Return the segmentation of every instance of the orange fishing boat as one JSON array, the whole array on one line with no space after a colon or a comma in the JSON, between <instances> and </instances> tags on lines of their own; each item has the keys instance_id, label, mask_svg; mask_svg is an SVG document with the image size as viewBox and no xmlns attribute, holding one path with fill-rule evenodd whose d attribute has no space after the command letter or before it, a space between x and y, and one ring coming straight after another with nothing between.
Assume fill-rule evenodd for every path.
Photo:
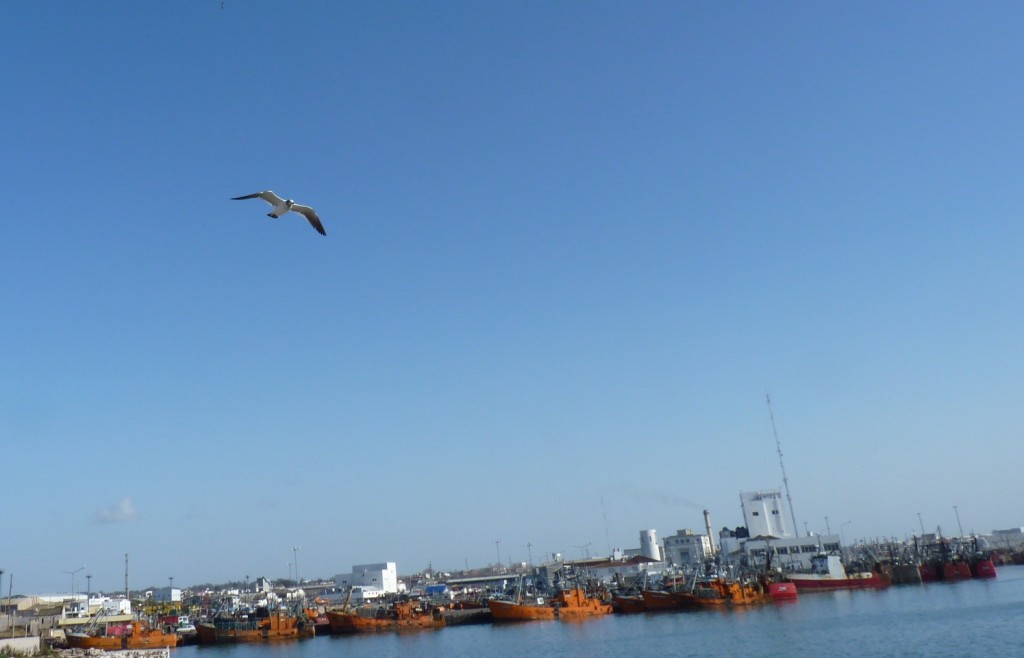
<instances>
[{"instance_id":1,"label":"orange fishing boat","mask_svg":"<svg viewBox=\"0 0 1024 658\"><path fill-rule=\"evenodd\" d=\"M427 608L415 601L396 602L390 606L363 606L355 609L327 610L326 613L332 633L343 634L371 632L422 630L443 628L446 624L441 608Z\"/></svg>"},{"instance_id":2,"label":"orange fishing boat","mask_svg":"<svg viewBox=\"0 0 1024 658\"><path fill-rule=\"evenodd\" d=\"M610 614L614 611L610 604L595 596L587 596L583 589L575 588L561 592L556 596L555 603L557 615L561 620L571 620Z\"/></svg>"},{"instance_id":3,"label":"orange fishing boat","mask_svg":"<svg viewBox=\"0 0 1024 658\"><path fill-rule=\"evenodd\" d=\"M180 644L179 634L151 627L145 622L136 620L125 624L112 624L94 631L66 632L68 648L79 649L118 650L133 649L173 648Z\"/></svg>"},{"instance_id":4,"label":"orange fishing boat","mask_svg":"<svg viewBox=\"0 0 1024 658\"><path fill-rule=\"evenodd\" d=\"M495 599L488 600L487 604L492 614L492 618L494 622L513 621L555 620L555 608L541 597L534 601L526 603Z\"/></svg>"},{"instance_id":5,"label":"orange fishing boat","mask_svg":"<svg viewBox=\"0 0 1024 658\"><path fill-rule=\"evenodd\" d=\"M561 619L572 620L609 614L613 611L612 606L597 597L587 596L582 589L575 588L559 592L550 602L539 597L535 602L523 603L493 599L487 601L494 621L524 621Z\"/></svg>"},{"instance_id":6,"label":"orange fishing boat","mask_svg":"<svg viewBox=\"0 0 1024 658\"><path fill-rule=\"evenodd\" d=\"M642 593L644 603L648 611L681 610L692 609L696 607L692 593L685 591L645 590Z\"/></svg>"},{"instance_id":7,"label":"orange fishing boat","mask_svg":"<svg viewBox=\"0 0 1024 658\"><path fill-rule=\"evenodd\" d=\"M202 622L196 625L198 642L203 645L243 642L257 642L301 639L315 636L315 624L304 616L298 616L281 609L268 615L252 619L246 618L221 617Z\"/></svg>"},{"instance_id":8,"label":"orange fishing boat","mask_svg":"<svg viewBox=\"0 0 1024 658\"><path fill-rule=\"evenodd\" d=\"M613 596L613 606L619 614L633 614L647 611L647 607L642 594L624 595L618 594Z\"/></svg>"},{"instance_id":9,"label":"orange fishing boat","mask_svg":"<svg viewBox=\"0 0 1024 658\"><path fill-rule=\"evenodd\" d=\"M711 607L721 605L741 606L765 603L771 600L760 583L753 582L743 583L734 581L729 583L720 578L717 578L702 584L694 589L694 602L704 607Z\"/></svg>"}]
</instances>

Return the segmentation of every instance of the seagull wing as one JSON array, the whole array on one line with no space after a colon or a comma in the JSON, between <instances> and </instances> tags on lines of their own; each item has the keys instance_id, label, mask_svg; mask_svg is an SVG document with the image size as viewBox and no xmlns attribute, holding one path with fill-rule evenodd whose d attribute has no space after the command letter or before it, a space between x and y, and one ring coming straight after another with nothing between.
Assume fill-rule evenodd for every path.
<instances>
[{"instance_id":1,"label":"seagull wing","mask_svg":"<svg viewBox=\"0 0 1024 658\"><path fill-rule=\"evenodd\" d=\"M285 201L272 192L274 191L266 191L238 197L233 197L232 200L243 200L255 198L259 198L262 199L274 207L280 206Z\"/></svg>"},{"instance_id":2,"label":"seagull wing","mask_svg":"<svg viewBox=\"0 0 1024 658\"><path fill-rule=\"evenodd\" d=\"M294 203L291 207L291 211L299 213L305 216L314 229L322 235L326 235L325 229L316 213L311 207Z\"/></svg>"}]
</instances>

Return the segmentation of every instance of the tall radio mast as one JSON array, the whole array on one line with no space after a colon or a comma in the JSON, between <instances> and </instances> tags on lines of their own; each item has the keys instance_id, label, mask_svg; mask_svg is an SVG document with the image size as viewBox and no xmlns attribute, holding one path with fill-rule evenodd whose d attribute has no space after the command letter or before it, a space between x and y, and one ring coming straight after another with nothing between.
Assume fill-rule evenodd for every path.
<instances>
[{"instance_id":1,"label":"tall radio mast","mask_svg":"<svg viewBox=\"0 0 1024 658\"><path fill-rule=\"evenodd\" d=\"M786 496L790 509L794 534L798 535L796 518L789 489L787 476L785 471L781 446L776 429L774 418L772 410L770 396L766 392L766 397L773 433L775 439Z\"/></svg>"}]
</instances>

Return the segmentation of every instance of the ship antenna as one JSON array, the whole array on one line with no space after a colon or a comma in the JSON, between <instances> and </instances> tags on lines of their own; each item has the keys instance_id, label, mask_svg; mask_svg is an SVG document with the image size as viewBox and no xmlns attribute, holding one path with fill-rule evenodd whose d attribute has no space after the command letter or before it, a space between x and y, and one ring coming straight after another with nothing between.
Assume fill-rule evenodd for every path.
<instances>
[{"instance_id":1,"label":"ship antenna","mask_svg":"<svg viewBox=\"0 0 1024 658\"><path fill-rule=\"evenodd\" d=\"M777 432L771 405L770 395L766 392L766 397L773 434L776 444L784 486L793 524L794 534L798 533L795 512L793 506L788 483L788 479L785 471L781 446Z\"/></svg>"},{"instance_id":2,"label":"ship antenna","mask_svg":"<svg viewBox=\"0 0 1024 658\"><path fill-rule=\"evenodd\" d=\"M607 545L609 559L612 555L612 549L610 543L610 539L609 535L608 528L607 516L603 496L600 500L601 502L603 519Z\"/></svg>"}]
</instances>

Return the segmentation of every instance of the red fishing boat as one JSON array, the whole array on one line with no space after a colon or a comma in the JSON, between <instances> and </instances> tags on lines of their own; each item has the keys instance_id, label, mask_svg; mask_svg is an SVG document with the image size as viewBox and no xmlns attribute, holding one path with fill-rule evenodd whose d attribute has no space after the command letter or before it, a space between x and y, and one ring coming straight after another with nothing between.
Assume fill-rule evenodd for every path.
<instances>
[{"instance_id":1,"label":"red fishing boat","mask_svg":"<svg viewBox=\"0 0 1024 658\"><path fill-rule=\"evenodd\" d=\"M883 574L873 571L848 573L844 567L839 556L832 554L818 554L811 558L811 571L807 573L787 573L787 579L795 585L798 590L816 591L844 589L879 589L887 587L891 584L891 578Z\"/></svg>"},{"instance_id":2,"label":"red fishing boat","mask_svg":"<svg viewBox=\"0 0 1024 658\"><path fill-rule=\"evenodd\" d=\"M997 577L996 567L992 559L986 558L976 558L970 565L972 576L975 578L993 578Z\"/></svg>"}]
</instances>

